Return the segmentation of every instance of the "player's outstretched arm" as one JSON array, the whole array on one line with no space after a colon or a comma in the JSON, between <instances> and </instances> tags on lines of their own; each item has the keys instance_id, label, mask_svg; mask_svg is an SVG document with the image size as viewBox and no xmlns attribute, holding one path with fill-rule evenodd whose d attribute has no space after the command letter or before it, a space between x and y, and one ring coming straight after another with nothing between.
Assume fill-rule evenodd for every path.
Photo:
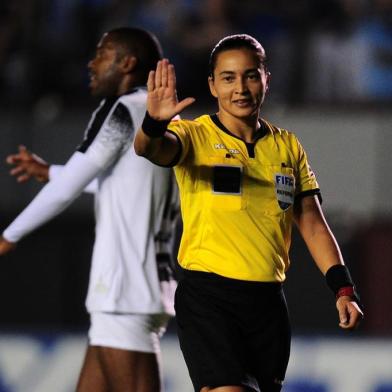
<instances>
[{"instance_id":1,"label":"player's outstretched arm","mask_svg":"<svg viewBox=\"0 0 392 392\"><path fill-rule=\"evenodd\" d=\"M16 247L16 244L8 241L2 236L0 236L0 256L5 255Z\"/></svg>"},{"instance_id":2,"label":"player's outstretched arm","mask_svg":"<svg viewBox=\"0 0 392 392\"><path fill-rule=\"evenodd\" d=\"M192 104L195 100L189 97L181 101L178 101L176 89L176 78L174 66L166 58L157 63L157 67L155 71L151 71L148 78L147 87L147 111L146 116L141 128L136 134L134 146L137 154L143 156L157 164L166 165L173 161L178 152L180 147L177 138L166 131L168 125L171 119L180 113L187 107Z\"/></svg>"},{"instance_id":3,"label":"player's outstretched arm","mask_svg":"<svg viewBox=\"0 0 392 392\"><path fill-rule=\"evenodd\" d=\"M6 158L6 162L13 167L10 172L11 175L16 177L17 182L21 183L25 182L31 178L35 178L38 182L47 182L49 179L49 164L41 158L28 150L24 145L19 145L17 154L11 154Z\"/></svg>"},{"instance_id":4,"label":"player's outstretched arm","mask_svg":"<svg viewBox=\"0 0 392 392\"><path fill-rule=\"evenodd\" d=\"M320 205L316 196L307 196L298 201L295 207L294 218L297 226L317 266L326 277L327 282L329 286L333 291L337 299L336 305L339 316L339 327L346 329L352 329L356 328L363 317L363 314L358 304L358 300L353 283L348 270L344 263L339 247L325 219Z\"/></svg>"}]
</instances>

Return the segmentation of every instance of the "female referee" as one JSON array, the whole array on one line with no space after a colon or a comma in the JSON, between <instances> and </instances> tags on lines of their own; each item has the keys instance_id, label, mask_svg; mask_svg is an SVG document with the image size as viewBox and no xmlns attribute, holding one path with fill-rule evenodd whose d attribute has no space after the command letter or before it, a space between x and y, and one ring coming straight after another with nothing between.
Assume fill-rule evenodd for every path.
<instances>
[{"instance_id":1,"label":"female referee","mask_svg":"<svg viewBox=\"0 0 392 392\"><path fill-rule=\"evenodd\" d=\"M218 113L211 115L204 115L193 120L170 120L193 102L194 98L187 98L179 102L177 98L174 66L166 59L159 61L155 71L150 72L148 83L147 114L136 136L135 149L138 154L159 165L174 167L179 188L184 229L179 252L179 262L185 274L176 291L176 310L180 345L196 392L237 392L250 391L273 392L281 390L289 358L290 344L290 326L282 287L289 264L289 252L292 222L296 223L315 261L334 293L341 327L345 329L354 329L362 317L355 288L338 246L325 220L319 203L320 191L316 178L309 165L303 148L293 133L275 126L260 117L260 111L268 89L270 75L265 65L266 59L265 51L258 41L246 34L225 37L212 50L210 61L209 87L218 104Z\"/></svg>"}]
</instances>

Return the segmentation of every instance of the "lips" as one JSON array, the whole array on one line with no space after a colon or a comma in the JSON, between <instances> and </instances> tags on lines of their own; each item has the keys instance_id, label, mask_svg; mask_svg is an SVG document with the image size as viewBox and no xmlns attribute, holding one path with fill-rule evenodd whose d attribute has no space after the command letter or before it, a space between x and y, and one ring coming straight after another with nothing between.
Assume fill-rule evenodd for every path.
<instances>
[{"instance_id":1,"label":"lips","mask_svg":"<svg viewBox=\"0 0 392 392\"><path fill-rule=\"evenodd\" d=\"M241 99L233 101L234 104L240 107L248 107L253 105L253 101L249 99Z\"/></svg>"}]
</instances>

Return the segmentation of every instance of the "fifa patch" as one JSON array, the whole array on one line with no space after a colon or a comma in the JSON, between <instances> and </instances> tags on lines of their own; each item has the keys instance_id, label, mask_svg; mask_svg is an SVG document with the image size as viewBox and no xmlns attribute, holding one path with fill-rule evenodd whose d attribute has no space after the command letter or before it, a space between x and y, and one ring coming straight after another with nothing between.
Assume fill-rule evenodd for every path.
<instances>
[{"instance_id":1,"label":"fifa patch","mask_svg":"<svg viewBox=\"0 0 392 392\"><path fill-rule=\"evenodd\" d=\"M279 206L284 211L294 204L295 183L295 179L293 175L289 175L280 173L276 173L274 176L275 186L275 191Z\"/></svg>"}]
</instances>

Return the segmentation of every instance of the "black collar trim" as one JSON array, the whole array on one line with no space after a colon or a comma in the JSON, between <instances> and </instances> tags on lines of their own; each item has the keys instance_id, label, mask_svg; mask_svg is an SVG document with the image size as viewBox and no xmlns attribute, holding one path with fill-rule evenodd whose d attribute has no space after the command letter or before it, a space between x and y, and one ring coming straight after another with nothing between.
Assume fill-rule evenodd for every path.
<instances>
[{"instance_id":1,"label":"black collar trim","mask_svg":"<svg viewBox=\"0 0 392 392\"><path fill-rule=\"evenodd\" d=\"M222 124L217 115L218 114L212 114L214 115L210 115L211 120L215 123L216 126L226 133L233 137L242 141L247 145L252 144L252 145L256 143L259 139L263 138L268 132L267 126L263 120L259 119L261 127L260 127L255 136L255 141L251 143L246 142L241 138L231 132Z\"/></svg>"}]
</instances>

